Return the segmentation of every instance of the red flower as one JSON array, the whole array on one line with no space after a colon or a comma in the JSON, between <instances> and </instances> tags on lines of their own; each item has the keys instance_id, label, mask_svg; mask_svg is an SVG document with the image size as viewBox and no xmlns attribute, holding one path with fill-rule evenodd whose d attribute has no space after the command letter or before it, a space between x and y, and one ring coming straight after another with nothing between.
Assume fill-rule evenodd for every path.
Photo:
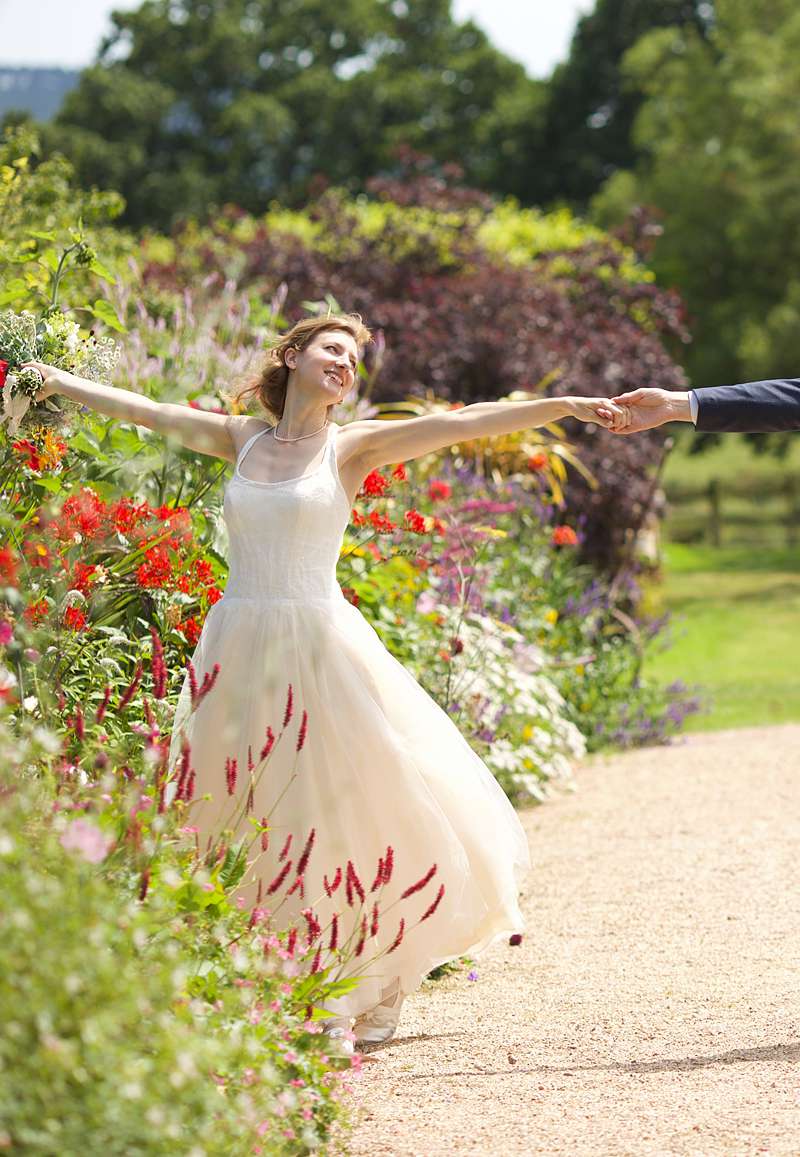
<instances>
[{"instance_id":1,"label":"red flower","mask_svg":"<svg viewBox=\"0 0 800 1157\"><path fill-rule=\"evenodd\" d=\"M578 538L576 532L570 527L566 525L561 525L554 528L551 538L552 545L557 546L573 546L578 544Z\"/></svg>"},{"instance_id":2,"label":"red flower","mask_svg":"<svg viewBox=\"0 0 800 1157\"><path fill-rule=\"evenodd\" d=\"M426 530L424 517L417 511L413 509L405 512L405 520L408 527L413 532L423 534Z\"/></svg>"},{"instance_id":3,"label":"red flower","mask_svg":"<svg viewBox=\"0 0 800 1157\"><path fill-rule=\"evenodd\" d=\"M64 617L65 624L74 630L79 631L85 628L87 623L87 619L83 611L76 607L71 606L66 609Z\"/></svg>"},{"instance_id":4,"label":"red flower","mask_svg":"<svg viewBox=\"0 0 800 1157\"><path fill-rule=\"evenodd\" d=\"M136 575L139 585L145 588L164 588L172 575L172 569L167 548L163 544L146 550L145 555L146 561L137 568Z\"/></svg>"},{"instance_id":5,"label":"red flower","mask_svg":"<svg viewBox=\"0 0 800 1157\"><path fill-rule=\"evenodd\" d=\"M0 390L4 387L7 378L7 374L9 367L9 363L4 360L0 360Z\"/></svg>"},{"instance_id":6,"label":"red flower","mask_svg":"<svg viewBox=\"0 0 800 1157\"><path fill-rule=\"evenodd\" d=\"M403 463L399 463L392 471L392 477L400 481L407 481L407 475L405 467Z\"/></svg>"},{"instance_id":7,"label":"red flower","mask_svg":"<svg viewBox=\"0 0 800 1157\"><path fill-rule=\"evenodd\" d=\"M546 470L549 463L549 459L547 454L543 452L539 452L528 458L527 463L529 469L535 472L540 472Z\"/></svg>"},{"instance_id":8,"label":"red flower","mask_svg":"<svg viewBox=\"0 0 800 1157\"><path fill-rule=\"evenodd\" d=\"M194 617L190 617L177 625L176 629L183 634L190 645L195 645L200 637L201 629L200 625Z\"/></svg>"},{"instance_id":9,"label":"red flower","mask_svg":"<svg viewBox=\"0 0 800 1157\"><path fill-rule=\"evenodd\" d=\"M27 454L26 466L31 470L35 472L41 472L42 466L38 448L34 443L27 439L23 439L11 444L14 450L21 451Z\"/></svg>"},{"instance_id":10,"label":"red flower","mask_svg":"<svg viewBox=\"0 0 800 1157\"><path fill-rule=\"evenodd\" d=\"M48 605L45 598L41 598L30 604L23 612L23 618L28 622L35 625L41 622L46 618L48 611Z\"/></svg>"},{"instance_id":11,"label":"red flower","mask_svg":"<svg viewBox=\"0 0 800 1157\"><path fill-rule=\"evenodd\" d=\"M0 580L7 585L16 586L18 577L18 565L17 560L12 551L7 547L0 547Z\"/></svg>"},{"instance_id":12,"label":"red flower","mask_svg":"<svg viewBox=\"0 0 800 1157\"><path fill-rule=\"evenodd\" d=\"M433 501L450 498L452 492L451 487L446 481L438 479L433 479L429 484L428 492L429 498Z\"/></svg>"},{"instance_id":13,"label":"red flower","mask_svg":"<svg viewBox=\"0 0 800 1157\"><path fill-rule=\"evenodd\" d=\"M366 496L373 497L381 497L388 489L391 481L378 471L373 469L364 479L361 489Z\"/></svg>"}]
</instances>

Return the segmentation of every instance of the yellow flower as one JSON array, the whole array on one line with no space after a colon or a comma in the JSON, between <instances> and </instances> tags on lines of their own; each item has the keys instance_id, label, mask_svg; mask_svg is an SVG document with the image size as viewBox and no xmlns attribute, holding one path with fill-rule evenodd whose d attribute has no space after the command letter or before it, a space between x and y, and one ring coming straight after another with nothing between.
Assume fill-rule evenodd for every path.
<instances>
[{"instance_id":1,"label":"yellow flower","mask_svg":"<svg viewBox=\"0 0 800 1157\"><path fill-rule=\"evenodd\" d=\"M558 621L559 616L559 612L555 609L551 609L546 612L544 617L545 621L553 625Z\"/></svg>"},{"instance_id":2,"label":"yellow flower","mask_svg":"<svg viewBox=\"0 0 800 1157\"><path fill-rule=\"evenodd\" d=\"M580 676L584 675L585 671L585 666L582 664L578 664L575 669L576 675Z\"/></svg>"}]
</instances>

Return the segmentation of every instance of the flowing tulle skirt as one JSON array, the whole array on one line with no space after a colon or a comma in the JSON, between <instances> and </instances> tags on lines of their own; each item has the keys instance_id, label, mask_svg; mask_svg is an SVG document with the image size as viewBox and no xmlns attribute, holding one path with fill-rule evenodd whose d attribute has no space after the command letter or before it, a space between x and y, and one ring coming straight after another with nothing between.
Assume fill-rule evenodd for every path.
<instances>
[{"instance_id":1,"label":"flowing tulle skirt","mask_svg":"<svg viewBox=\"0 0 800 1157\"><path fill-rule=\"evenodd\" d=\"M355 943L368 932L360 957L334 968L334 976L360 975L356 989L326 1004L333 1015L354 1015L374 1007L399 978L401 990L411 993L435 966L463 955L475 955L501 936L525 930L517 895L531 860L523 828L503 790L448 716L385 647L363 615L343 598L309 603L267 601L226 596L211 608L192 659L198 682L219 663L217 683L195 712L190 713L188 675L178 701L169 764L177 760L181 728L190 740L196 787L188 823L199 827L201 843L235 819L239 834L255 832L249 817L271 816L267 851L256 838L252 854L259 857L239 889L247 905L254 905L261 880L261 907L272 911L275 928L299 927L298 949L304 949L309 907L324 930L314 943L322 946L321 967L336 962L329 948L333 913L338 912L338 944ZM302 888L286 896L313 828L313 833ZM391 846L393 862L390 881L373 888ZM257 764L270 727L277 740L266 762ZM403 900L400 895L436 865L427 884ZM249 814L248 747L256 768ZM281 885L268 895L268 887L292 861ZM445 889L434 912L421 922L443 884ZM291 684L291 718L283 729ZM236 784L232 785L232 759L236 759ZM327 895L341 869L340 885Z\"/></svg>"}]
</instances>

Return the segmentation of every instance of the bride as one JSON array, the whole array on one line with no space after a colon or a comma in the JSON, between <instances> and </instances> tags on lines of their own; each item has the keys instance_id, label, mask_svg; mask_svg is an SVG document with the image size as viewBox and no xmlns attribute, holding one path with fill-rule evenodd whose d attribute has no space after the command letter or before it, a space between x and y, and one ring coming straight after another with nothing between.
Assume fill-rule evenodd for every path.
<instances>
[{"instance_id":1,"label":"bride","mask_svg":"<svg viewBox=\"0 0 800 1157\"><path fill-rule=\"evenodd\" d=\"M229 575L223 596L209 611L191 661L197 682L219 666L214 691L194 706L188 670L177 702L170 748L170 769L189 757L196 776L191 819L203 837L230 825L235 838L253 836L252 817L268 816L269 832L240 889L248 904L274 905L273 917L286 930L312 918L326 933L324 962L338 977L359 976L355 988L327 1003L326 1030L344 1053L392 1038L404 1000L438 964L482 951L501 937L525 930L517 894L531 858L520 819L492 774L444 711L389 652L362 613L345 598L336 580L336 566L356 495L368 473L469 441L537 427L569 417L610 427L620 420L620 408L605 399L567 397L511 402L481 402L434 414L399 420L355 420L338 426L329 415L357 387L358 367L371 335L357 313L301 320L275 342L258 377L242 392L258 399L261 416L212 414L91 382L37 363L44 381L39 397L56 391L114 418L144 425L197 451L235 464L224 491L223 512L229 535ZM259 776L248 776L268 734L293 716L298 732L275 744ZM336 973L337 947L369 931L372 966L354 957Z\"/></svg>"}]
</instances>

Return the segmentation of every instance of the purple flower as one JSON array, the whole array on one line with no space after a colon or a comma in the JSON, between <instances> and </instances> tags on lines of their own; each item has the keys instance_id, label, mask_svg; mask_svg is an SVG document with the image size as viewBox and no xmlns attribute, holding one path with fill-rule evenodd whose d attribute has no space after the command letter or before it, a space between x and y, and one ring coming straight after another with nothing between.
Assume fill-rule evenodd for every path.
<instances>
[{"instance_id":1,"label":"purple flower","mask_svg":"<svg viewBox=\"0 0 800 1157\"><path fill-rule=\"evenodd\" d=\"M472 981L476 981L478 978L478 972L474 969L469 971L467 976L467 980Z\"/></svg>"}]
</instances>

